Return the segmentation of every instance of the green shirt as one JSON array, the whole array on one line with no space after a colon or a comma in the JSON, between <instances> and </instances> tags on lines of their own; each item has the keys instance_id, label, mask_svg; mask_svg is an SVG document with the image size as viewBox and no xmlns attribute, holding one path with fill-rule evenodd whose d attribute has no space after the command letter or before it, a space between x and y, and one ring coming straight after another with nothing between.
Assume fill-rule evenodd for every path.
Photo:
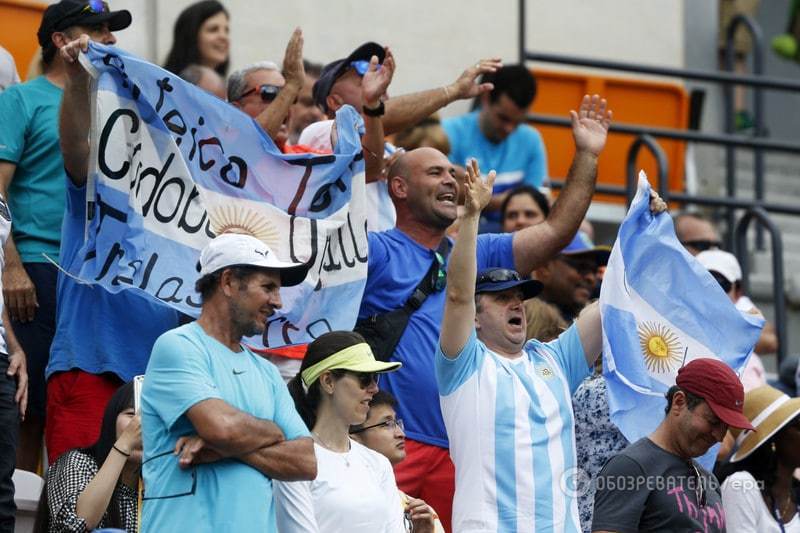
<instances>
[{"instance_id":1,"label":"green shirt","mask_svg":"<svg viewBox=\"0 0 800 533\"><path fill-rule=\"evenodd\" d=\"M18 251L23 262L46 262L43 253L54 259L58 259L62 220L65 207L65 194L66 176L58 137L58 114L63 91L49 81L43 75L28 82L11 86L0 94L0 159L16 164L16 169L8 190L8 203L14 218L12 233Z\"/></svg>"}]
</instances>

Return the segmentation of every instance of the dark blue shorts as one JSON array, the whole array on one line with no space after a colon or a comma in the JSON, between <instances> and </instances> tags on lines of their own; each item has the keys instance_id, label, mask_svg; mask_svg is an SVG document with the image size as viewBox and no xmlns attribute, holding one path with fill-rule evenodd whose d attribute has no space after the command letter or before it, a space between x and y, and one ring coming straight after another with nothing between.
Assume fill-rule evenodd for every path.
<instances>
[{"instance_id":1,"label":"dark blue shorts","mask_svg":"<svg viewBox=\"0 0 800 533\"><path fill-rule=\"evenodd\" d=\"M25 323L18 322L12 319L13 330L27 357L27 369L29 377L27 416L45 417L46 394L45 370L49 360L50 347L55 333L56 289L58 270L52 263L23 263L24 268L36 288L36 296L39 305L35 312L33 321Z\"/></svg>"}]
</instances>

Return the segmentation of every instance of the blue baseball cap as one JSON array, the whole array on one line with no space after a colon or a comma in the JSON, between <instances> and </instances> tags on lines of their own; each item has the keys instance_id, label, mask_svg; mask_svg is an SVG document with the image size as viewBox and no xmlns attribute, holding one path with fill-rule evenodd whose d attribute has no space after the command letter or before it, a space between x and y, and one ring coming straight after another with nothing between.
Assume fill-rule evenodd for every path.
<instances>
[{"instance_id":1,"label":"blue baseball cap","mask_svg":"<svg viewBox=\"0 0 800 533\"><path fill-rule=\"evenodd\" d=\"M611 252L611 248L607 246L596 246L588 235L583 231L578 231L572 240L560 253L562 255L574 256L583 255L589 255L593 256L598 266L606 265Z\"/></svg>"},{"instance_id":2,"label":"blue baseball cap","mask_svg":"<svg viewBox=\"0 0 800 533\"><path fill-rule=\"evenodd\" d=\"M483 270L479 272L476 280L476 294L491 292L500 292L515 288L521 288L523 295L523 299L527 300L534 297L540 293L543 287L542 283L536 280L526 279L521 279L518 273L513 270L501 268L492 268Z\"/></svg>"}]
</instances>

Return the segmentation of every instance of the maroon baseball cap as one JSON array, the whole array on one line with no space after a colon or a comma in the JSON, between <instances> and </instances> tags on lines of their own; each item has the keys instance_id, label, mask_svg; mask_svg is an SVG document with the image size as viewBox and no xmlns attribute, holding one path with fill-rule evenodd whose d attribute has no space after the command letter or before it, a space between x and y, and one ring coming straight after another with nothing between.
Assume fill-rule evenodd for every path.
<instances>
[{"instance_id":1,"label":"maroon baseball cap","mask_svg":"<svg viewBox=\"0 0 800 533\"><path fill-rule=\"evenodd\" d=\"M752 430L754 429L743 413L744 399L744 390L741 381L732 369L720 360L708 358L699 358L692 361L678 370L676 385L685 391L693 394L704 399L712 411L718 418L731 427Z\"/></svg>"}]
</instances>

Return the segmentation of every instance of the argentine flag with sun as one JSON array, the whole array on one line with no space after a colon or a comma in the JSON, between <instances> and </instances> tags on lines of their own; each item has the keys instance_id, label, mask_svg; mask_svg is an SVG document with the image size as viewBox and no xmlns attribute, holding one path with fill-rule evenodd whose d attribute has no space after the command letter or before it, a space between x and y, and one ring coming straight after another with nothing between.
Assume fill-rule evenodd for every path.
<instances>
[{"instance_id":1,"label":"argentine flag with sun","mask_svg":"<svg viewBox=\"0 0 800 533\"><path fill-rule=\"evenodd\" d=\"M671 218L667 212L655 215L649 209L650 187L643 171L639 178L638 191L621 226L604 275L600 299L603 330L603 352L604 374L607 381L611 419L630 442L650 434L662 420L666 392L674 383L679 368L696 358L714 358L722 360L738 372L742 369L758 338L764 322L761 317L740 313L710 273L686 251L676 237Z\"/></svg>"}]
</instances>

